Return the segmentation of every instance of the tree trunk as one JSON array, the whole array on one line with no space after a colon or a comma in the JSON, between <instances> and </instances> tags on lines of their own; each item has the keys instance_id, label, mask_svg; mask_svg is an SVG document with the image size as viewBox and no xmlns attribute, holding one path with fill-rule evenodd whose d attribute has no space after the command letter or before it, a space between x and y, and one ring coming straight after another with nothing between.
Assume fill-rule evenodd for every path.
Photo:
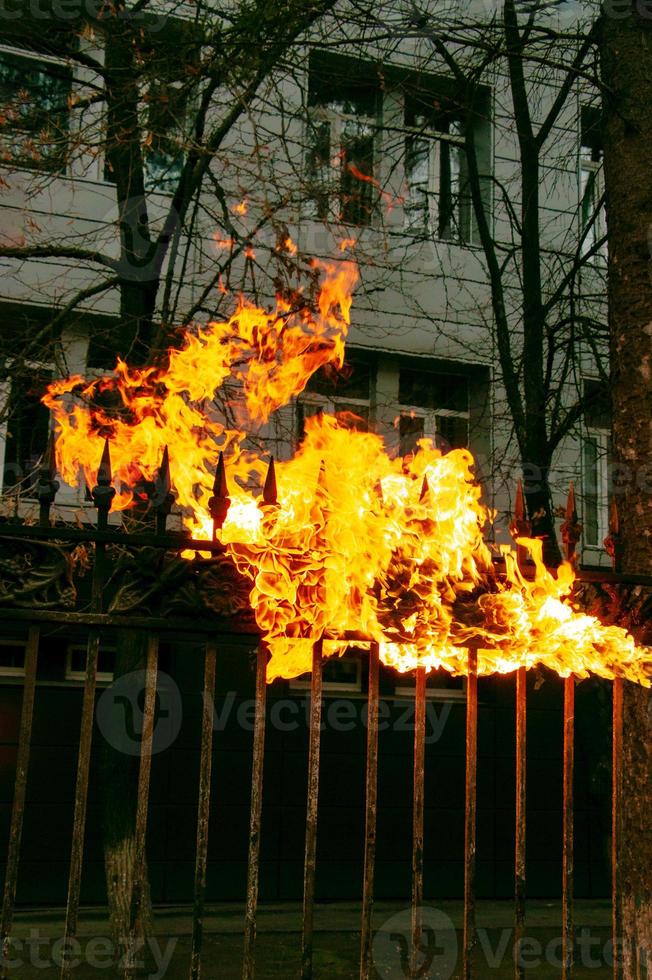
<instances>
[{"instance_id":1,"label":"tree trunk","mask_svg":"<svg viewBox=\"0 0 652 980\"><path fill-rule=\"evenodd\" d=\"M142 703L134 701L138 685L123 687L125 676L137 672L144 678L145 654L145 638L139 632L120 630L116 638L116 657L114 677L114 694L110 725L105 722L103 733L101 785L103 794L102 817L105 866L110 919L113 936L120 958L124 958L130 933L130 918L136 853L135 848L135 821L139 767L139 742L141 733ZM141 904L142 914L136 925L136 935L140 951L137 958L144 961L147 950L147 940L151 934L152 919L149 886L145 870L146 881Z\"/></svg>"},{"instance_id":2,"label":"tree trunk","mask_svg":"<svg viewBox=\"0 0 652 980\"><path fill-rule=\"evenodd\" d=\"M607 8L602 23L602 70L605 87L604 122L605 174L609 244L609 284L614 461L629 475L618 498L623 571L649 573L652 569L652 499L649 467L652 456L652 290L650 244L652 218L652 23L644 8L632 6L629 12ZM624 685L623 834L620 865L623 885L624 980L648 976L652 961L652 704L648 691L632 684Z\"/></svg>"}]
</instances>

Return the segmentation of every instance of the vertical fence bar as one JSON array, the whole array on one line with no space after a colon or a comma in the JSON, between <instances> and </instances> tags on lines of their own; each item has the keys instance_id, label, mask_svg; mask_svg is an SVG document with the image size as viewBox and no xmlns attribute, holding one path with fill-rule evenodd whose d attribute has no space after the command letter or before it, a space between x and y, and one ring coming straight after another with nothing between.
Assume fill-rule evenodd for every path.
<instances>
[{"instance_id":1,"label":"vertical fence bar","mask_svg":"<svg viewBox=\"0 0 652 980\"><path fill-rule=\"evenodd\" d=\"M613 718L612 741L612 922L613 968L614 980L619 980L622 975L622 907L620 861L622 806L622 763L623 741L623 679L618 677L613 680Z\"/></svg>"},{"instance_id":2,"label":"vertical fence bar","mask_svg":"<svg viewBox=\"0 0 652 980\"><path fill-rule=\"evenodd\" d=\"M87 647L85 681L83 697L74 809L72 841L64 935L64 944L61 967L61 980L70 980L73 961L69 954L72 941L76 936L79 905L88 790L94 716L97 668L100 638L99 633L95 631L89 635Z\"/></svg>"},{"instance_id":3,"label":"vertical fence bar","mask_svg":"<svg viewBox=\"0 0 652 980\"><path fill-rule=\"evenodd\" d=\"M243 980L253 980L255 973L256 922L259 880L259 868L264 758L266 710L266 683L268 648L262 641L258 646L256 680L256 705L254 731L249 847L244 943Z\"/></svg>"},{"instance_id":4,"label":"vertical fence bar","mask_svg":"<svg viewBox=\"0 0 652 980\"><path fill-rule=\"evenodd\" d=\"M466 719L466 762L465 785L465 852L463 950L463 980L470 980L472 973L471 960L476 938L475 902L476 848L477 824L477 762L478 740L478 648L470 647L468 653L467 706Z\"/></svg>"},{"instance_id":5,"label":"vertical fence bar","mask_svg":"<svg viewBox=\"0 0 652 980\"><path fill-rule=\"evenodd\" d=\"M27 777L30 753L40 631L35 627L31 627L28 632L27 644L25 654L25 670L18 745L14 794L12 806L8 852L4 886L1 927L2 945L2 978L7 976L7 965L16 891L26 794Z\"/></svg>"},{"instance_id":6,"label":"vertical fence bar","mask_svg":"<svg viewBox=\"0 0 652 980\"><path fill-rule=\"evenodd\" d=\"M564 680L563 779L563 857L562 880L562 934L563 938L562 959L562 980L570 980L573 974L574 956L574 917L573 913L574 889L574 746L575 724L575 677L571 675Z\"/></svg>"},{"instance_id":7,"label":"vertical fence bar","mask_svg":"<svg viewBox=\"0 0 652 980\"><path fill-rule=\"evenodd\" d=\"M129 931L129 946L126 952L125 963L125 980L129 980L134 976L135 970L136 934L147 890L146 838L149 803L150 782L156 700L159 642L158 636L150 635L147 641L147 657L145 673L145 695L143 709L143 716L134 839L135 857L130 908Z\"/></svg>"},{"instance_id":8,"label":"vertical fence bar","mask_svg":"<svg viewBox=\"0 0 652 980\"><path fill-rule=\"evenodd\" d=\"M369 980L371 973L372 925L376 840L377 796L378 734L379 684L379 645L374 642L370 644L367 716L367 742L364 865L361 937L360 980Z\"/></svg>"},{"instance_id":9,"label":"vertical fence bar","mask_svg":"<svg viewBox=\"0 0 652 980\"><path fill-rule=\"evenodd\" d=\"M520 951L525 934L526 864L526 763L527 675L525 667L520 667L517 672L516 685L516 797L515 820L515 927L515 980L521 980L526 975Z\"/></svg>"},{"instance_id":10,"label":"vertical fence bar","mask_svg":"<svg viewBox=\"0 0 652 980\"><path fill-rule=\"evenodd\" d=\"M416 670L415 697L414 760L413 775L413 831L412 876L411 929L412 971L416 976L418 950L421 944L423 899L424 847L425 772L426 683L426 674L424 666L418 666Z\"/></svg>"},{"instance_id":11,"label":"vertical fence bar","mask_svg":"<svg viewBox=\"0 0 652 980\"><path fill-rule=\"evenodd\" d=\"M203 923L206 883L212 763L213 739L213 712L216 671L216 644L212 640L206 643L205 654L200 763L194 894L190 980L199 980L201 972L201 958L203 934Z\"/></svg>"},{"instance_id":12,"label":"vertical fence bar","mask_svg":"<svg viewBox=\"0 0 652 980\"><path fill-rule=\"evenodd\" d=\"M88 635L85 681L83 697L75 794L72 841L61 970L61 980L70 980L74 961L70 955L71 944L76 935L79 905L91 753L100 634L95 630ZM106 440L97 474L97 484L92 493L97 512L97 524L99 529L105 529L108 524L108 516L115 491L112 486L111 465L108 440ZM96 541L92 586L91 607L94 612L100 612L102 608L102 596L105 577L106 545Z\"/></svg>"},{"instance_id":13,"label":"vertical fence bar","mask_svg":"<svg viewBox=\"0 0 652 980\"><path fill-rule=\"evenodd\" d=\"M302 935L302 957L301 974L302 980L311 980L313 973L313 946L317 829L320 759L322 701L322 663L323 641L319 640L314 644L312 663L308 775L305 848Z\"/></svg>"}]
</instances>

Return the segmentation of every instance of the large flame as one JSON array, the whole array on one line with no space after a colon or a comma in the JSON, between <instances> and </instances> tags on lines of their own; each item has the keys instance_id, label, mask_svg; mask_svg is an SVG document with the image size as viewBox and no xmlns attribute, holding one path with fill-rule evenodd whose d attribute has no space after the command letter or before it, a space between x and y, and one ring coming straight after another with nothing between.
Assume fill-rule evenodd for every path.
<instances>
[{"instance_id":1,"label":"large flame","mask_svg":"<svg viewBox=\"0 0 652 980\"><path fill-rule=\"evenodd\" d=\"M166 366L133 370L119 360L113 375L88 381L78 376L52 383L44 399L55 417L57 466L65 481L75 484L81 470L90 486L95 483L104 438L110 438L118 508L127 508L155 476L165 446L169 448L171 481L185 525L200 539L213 534L209 502L219 450L226 452L231 504L221 532L223 544L240 572L251 581L251 604L270 650L269 679L296 676L310 669L312 642L321 636L379 641L382 662L403 672L419 666L462 674L467 670L469 645L478 649L478 670L483 675L542 664L563 675L625 677L648 686L652 670L652 655L624 630L572 609L573 568L566 563L553 574L541 561L541 542L522 539L533 557L534 576L523 576L512 549L504 547L505 574L499 577L482 534L490 518L473 473L473 456L463 449L443 454L428 440L422 440L417 453L405 459L389 457L379 436L351 429L350 420L322 415L309 419L302 444L292 459L277 466L278 505L261 507L260 489L268 463L244 444L247 434L302 391L313 372L328 363L341 368L357 269L351 260L327 262L312 261L313 288L278 297L275 309L265 310L240 299L231 318L188 333L183 348L170 351ZM230 411L236 424L228 428L223 420Z\"/></svg>"}]
</instances>

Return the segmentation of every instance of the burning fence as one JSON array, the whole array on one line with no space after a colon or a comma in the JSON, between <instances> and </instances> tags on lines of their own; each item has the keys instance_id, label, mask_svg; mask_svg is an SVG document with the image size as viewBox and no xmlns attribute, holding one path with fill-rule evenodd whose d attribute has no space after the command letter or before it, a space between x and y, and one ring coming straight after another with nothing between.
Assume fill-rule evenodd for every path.
<instances>
[{"instance_id":1,"label":"burning fence","mask_svg":"<svg viewBox=\"0 0 652 980\"><path fill-rule=\"evenodd\" d=\"M232 317L188 334L182 349L170 351L165 365L134 369L119 361L112 375L89 381L77 376L52 383L44 399L55 420L57 469L73 485L82 471L89 486L94 486L105 439L109 442L116 494L112 506L122 510L141 500L156 477L164 452L171 486L185 526L195 538L210 538L218 528L225 552L251 584L250 602L271 655L266 677L294 677L310 669L314 641L322 637L364 639L378 644L381 662L400 670L443 668L457 674L468 673L468 647L477 650L477 673L507 672L542 664L562 676L626 678L648 686L652 670L652 653L617 626L607 626L573 607L574 569L568 561L553 573L542 564L541 542L519 537L518 544L531 553L530 573L524 574L515 551L506 546L495 556L483 538L492 516L483 504L470 453L462 449L443 454L427 439L410 458L390 458L378 435L353 430L344 419L322 415L309 419L304 440L293 458L276 466L246 447L247 433L300 393L318 368L341 369L357 272L355 262L343 259L330 262L311 261L309 282L277 298L276 308L267 311L240 298ZM239 427L229 428L217 417L215 397L229 404ZM497 574L495 557L501 558L504 572Z\"/></svg>"},{"instance_id":2,"label":"burning fence","mask_svg":"<svg viewBox=\"0 0 652 980\"><path fill-rule=\"evenodd\" d=\"M88 630L64 943L77 936L99 652L102 634L117 629L139 629L146 639L147 661L135 834L136 864L130 913L130 942L134 940L146 884L145 856L160 636L181 629L175 617L134 614L105 609L115 551L136 553L140 577L149 560L141 550L174 558L167 566L204 567L177 557L208 554L240 582L244 575L256 621L258 642L243 970L243 980L254 979L268 681L311 671L301 977L312 978L323 661L353 641L368 646L367 731L360 965L360 980L371 978L376 846L380 664L415 672L411 949L414 956L423 942L426 673L438 667L466 676L466 713L463 978L473 974L478 746L478 675L499 672L516 673L515 846L514 854L515 976L525 975L520 950L525 934L527 669L541 663L564 677L562 881L563 979L573 974L574 714L576 680L592 672L613 681L613 938L621 941L622 896L619 863L622 811L623 688L625 680L650 685L652 652L619 626L606 624L575 607L573 556L577 526L572 493L564 533L568 560L553 572L543 565L540 541L528 539L521 495L516 504L517 549L494 554L484 541L491 515L483 504L470 453L458 449L443 455L426 439L410 458L390 458L378 436L353 430L342 417L310 418L304 440L293 458L276 465L250 449L246 434L301 392L317 368L340 369L358 271L353 261L311 262L307 283L281 295L271 312L240 300L231 318L194 331L163 363L136 370L119 361L112 375L90 381L77 376L52 383L44 399L55 419L56 445L40 471L40 525L0 524L0 540L30 548L51 547L66 583L76 544L93 541L90 600L82 609L56 608L62 593L47 594L41 606L0 605L0 619L28 627L23 700L1 925L5 959L11 938L25 802L41 631L72 626ZM201 736L190 980L200 978L211 800L212 712L220 620L185 619L182 628L204 643L204 703ZM99 516L95 527L51 526L50 512L58 487L55 470L70 484L84 474ZM108 527L108 512L149 502L156 517L155 532ZM165 526L174 500L189 535L170 533ZM214 406L217 398L236 420L228 429ZM61 980L71 980L73 959L63 958ZM128 959L124 977L134 975Z\"/></svg>"}]
</instances>

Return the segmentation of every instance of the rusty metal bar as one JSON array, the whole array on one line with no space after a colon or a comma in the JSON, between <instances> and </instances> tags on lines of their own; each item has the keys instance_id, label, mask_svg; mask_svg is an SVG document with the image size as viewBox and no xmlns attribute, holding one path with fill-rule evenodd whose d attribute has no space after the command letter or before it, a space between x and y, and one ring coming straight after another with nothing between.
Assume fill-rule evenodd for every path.
<instances>
[{"instance_id":1,"label":"rusty metal bar","mask_svg":"<svg viewBox=\"0 0 652 980\"><path fill-rule=\"evenodd\" d=\"M622 836L622 805L623 801L622 782L623 724L624 719L623 708L624 683L622 678L616 677L613 682L612 774L612 922L613 968L614 980L620 980L622 972L622 885L620 867L620 852Z\"/></svg>"},{"instance_id":2,"label":"rusty metal bar","mask_svg":"<svg viewBox=\"0 0 652 980\"><path fill-rule=\"evenodd\" d=\"M475 902L476 852L477 824L477 763L478 741L478 650L472 646L468 653L467 700L466 717L466 760L465 783L465 848L464 893L463 958L463 980L470 980L472 973L471 959L476 940Z\"/></svg>"},{"instance_id":3,"label":"rusty metal bar","mask_svg":"<svg viewBox=\"0 0 652 980\"><path fill-rule=\"evenodd\" d=\"M361 938L360 980L370 980L371 975L372 922L374 894L375 855L376 849L378 740L379 680L379 644L372 641L369 652L369 668L367 714L367 743L365 821L364 866Z\"/></svg>"},{"instance_id":4,"label":"rusty metal bar","mask_svg":"<svg viewBox=\"0 0 652 980\"><path fill-rule=\"evenodd\" d=\"M302 943L302 957L301 974L302 980L311 980L313 972L314 897L315 893L318 805L322 702L322 664L323 642L320 638L314 645L312 661L308 775L305 847Z\"/></svg>"},{"instance_id":5,"label":"rusty metal bar","mask_svg":"<svg viewBox=\"0 0 652 980\"><path fill-rule=\"evenodd\" d=\"M74 961L70 955L71 944L76 937L80 892L91 754L94 718L96 685L100 635L96 630L89 634L87 646L86 669L82 709L74 810L72 841L61 970L61 980L70 980ZM115 491L112 482L109 443L106 439L97 475L97 486L93 489L92 494L97 511L98 528L102 530L107 527L108 517ZM106 545L96 541L91 594L91 607L93 612L101 612L105 573Z\"/></svg>"},{"instance_id":6,"label":"rusty metal bar","mask_svg":"<svg viewBox=\"0 0 652 980\"><path fill-rule=\"evenodd\" d=\"M5 539L20 538L76 542L98 542L109 544L150 546L170 550L190 550L223 553L225 548L221 542L192 538L187 532L166 530L165 533L141 532L126 532L118 525L114 526L62 527L45 527L7 522L0 526L0 537Z\"/></svg>"},{"instance_id":7,"label":"rusty metal bar","mask_svg":"<svg viewBox=\"0 0 652 980\"><path fill-rule=\"evenodd\" d=\"M16 892L26 794L27 777L30 753L40 632L37 627L29 629L25 653L24 680L16 768L16 774L11 816L8 852L4 886L1 924L2 958L2 978L7 976L7 963Z\"/></svg>"},{"instance_id":8,"label":"rusty metal bar","mask_svg":"<svg viewBox=\"0 0 652 980\"><path fill-rule=\"evenodd\" d=\"M254 728L249 847L244 943L243 980L253 980L255 973L256 920L259 882L259 868L262 804L264 757L266 710L266 679L268 650L266 644L262 643L258 646L256 680L256 706Z\"/></svg>"},{"instance_id":9,"label":"rusty metal bar","mask_svg":"<svg viewBox=\"0 0 652 980\"><path fill-rule=\"evenodd\" d=\"M152 635L148 637L145 676L145 693L143 709L143 724L141 736L140 758L134 839L135 856L130 909L129 932L129 943L125 958L125 980L134 976L135 966L135 949L136 935L144 901L147 896L146 836L149 807L149 798L157 681L159 642L158 636Z\"/></svg>"},{"instance_id":10,"label":"rusty metal bar","mask_svg":"<svg viewBox=\"0 0 652 980\"><path fill-rule=\"evenodd\" d=\"M563 857L562 880L562 934L563 938L562 957L562 980L570 980L573 974L574 958L574 918L573 914L574 888L574 747L575 725L575 677L571 675L564 680L563 779Z\"/></svg>"},{"instance_id":11,"label":"rusty metal bar","mask_svg":"<svg viewBox=\"0 0 652 980\"><path fill-rule=\"evenodd\" d=\"M412 863L411 932L412 973L416 976L418 951L421 945L423 900L424 846L425 778L425 738L426 716L426 672L424 666L418 666L416 670L415 691L414 765L413 770L413 838Z\"/></svg>"},{"instance_id":12,"label":"rusty metal bar","mask_svg":"<svg viewBox=\"0 0 652 980\"><path fill-rule=\"evenodd\" d=\"M97 668L100 638L98 633L94 632L90 635L87 646L86 670L81 722L74 810L72 842L64 936L64 943L61 968L61 980L71 980L73 961L68 954L73 940L76 935L79 904L89 777L94 715Z\"/></svg>"},{"instance_id":13,"label":"rusty metal bar","mask_svg":"<svg viewBox=\"0 0 652 980\"><path fill-rule=\"evenodd\" d=\"M208 841L212 764L213 738L213 715L217 654L215 641L209 641L206 645L205 656L199 788L197 827L193 919L190 976L190 980L199 980L201 973L201 959L203 935L203 922L206 886Z\"/></svg>"},{"instance_id":14,"label":"rusty metal bar","mask_svg":"<svg viewBox=\"0 0 652 980\"><path fill-rule=\"evenodd\" d=\"M516 681L516 797L515 820L515 943L514 956L516 980L521 980L525 975L521 952L522 943L525 936L526 900L526 763L527 673L525 667L520 667L517 672Z\"/></svg>"}]
</instances>

